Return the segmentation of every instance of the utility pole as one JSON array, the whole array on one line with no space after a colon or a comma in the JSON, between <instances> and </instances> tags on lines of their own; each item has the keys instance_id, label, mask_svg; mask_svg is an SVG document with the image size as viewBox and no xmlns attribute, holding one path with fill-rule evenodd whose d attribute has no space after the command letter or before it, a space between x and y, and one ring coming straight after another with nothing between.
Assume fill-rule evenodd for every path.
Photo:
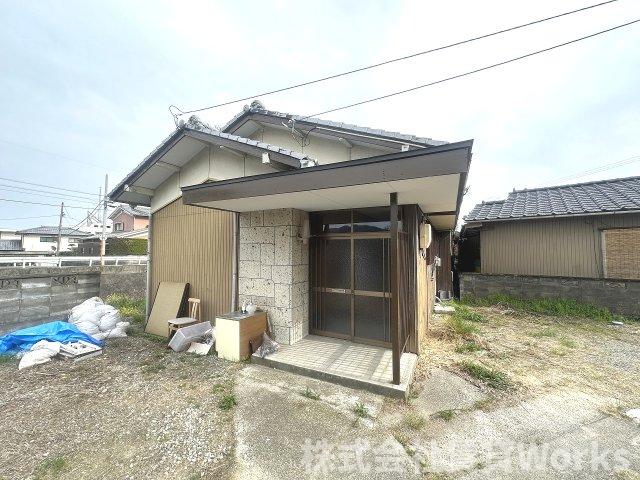
<instances>
[{"instance_id":1,"label":"utility pole","mask_svg":"<svg viewBox=\"0 0 640 480\"><path fill-rule=\"evenodd\" d=\"M64 202L62 202L60 208L59 223L58 227L57 244L56 256L60 256L61 242L61 236L62 224L64 213Z\"/></svg>"},{"instance_id":2,"label":"utility pole","mask_svg":"<svg viewBox=\"0 0 640 480\"><path fill-rule=\"evenodd\" d=\"M105 262L104 257L106 253L106 229L107 209L107 205L108 201L107 197L108 187L108 176L109 175L105 174L105 181L103 199L103 207L102 224L101 247L101 265L104 266Z\"/></svg>"}]
</instances>

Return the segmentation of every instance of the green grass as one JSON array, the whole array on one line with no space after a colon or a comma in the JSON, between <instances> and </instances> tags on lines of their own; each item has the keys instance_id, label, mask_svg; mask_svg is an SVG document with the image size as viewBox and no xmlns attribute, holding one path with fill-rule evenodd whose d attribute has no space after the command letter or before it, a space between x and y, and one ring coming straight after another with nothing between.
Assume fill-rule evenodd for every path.
<instances>
[{"instance_id":1,"label":"green grass","mask_svg":"<svg viewBox=\"0 0 640 480\"><path fill-rule=\"evenodd\" d=\"M17 357L14 355L0 355L0 365L5 364L9 364L14 363L17 361Z\"/></svg>"},{"instance_id":2,"label":"green grass","mask_svg":"<svg viewBox=\"0 0 640 480\"><path fill-rule=\"evenodd\" d=\"M316 400L320 399L320 395L311 389L307 386L306 389L301 392L301 395L309 399Z\"/></svg>"},{"instance_id":3,"label":"green grass","mask_svg":"<svg viewBox=\"0 0 640 480\"><path fill-rule=\"evenodd\" d=\"M446 318L445 323L446 326L451 333L457 336L468 337L478 332L478 328L473 324L460 318L454 314Z\"/></svg>"},{"instance_id":4,"label":"green grass","mask_svg":"<svg viewBox=\"0 0 640 480\"><path fill-rule=\"evenodd\" d=\"M566 348L575 348L578 346L576 342L575 341L571 339L566 337L563 337L559 339L559 343Z\"/></svg>"},{"instance_id":5,"label":"green grass","mask_svg":"<svg viewBox=\"0 0 640 480\"><path fill-rule=\"evenodd\" d=\"M609 310L605 308L583 303L570 299L553 299L549 298L539 299L527 299L519 298L502 294L497 294L485 297L477 297L466 295L460 300L463 305L476 306L494 306L498 305L518 311L537 314L564 317L574 317L585 318L608 321L625 319L624 317L613 313Z\"/></svg>"},{"instance_id":6,"label":"green grass","mask_svg":"<svg viewBox=\"0 0 640 480\"><path fill-rule=\"evenodd\" d=\"M123 317L130 317L136 323L143 323L145 319L145 311L146 307L144 298L137 298L122 294L114 293L106 297L105 302L110 305L118 309L120 313Z\"/></svg>"},{"instance_id":7,"label":"green grass","mask_svg":"<svg viewBox=\"0 0 640 480\"><path fill-rule=\"evenodd\" d=\"M470 353L485 350L485 348L480 345L476 342L472 340L465 342L462 344L455 347L455 353Z\"/></svg>"},{"instance_id":8,"label":"green grass","mask_svg":"<svg viewBox=\"0 0 640 480\"><path fill-rule=\"evenodd\" d=\"M62 456L50 458L45 460L39 465L34 473L34 478L39 479L43 478L47 476L52 477L57 477L61 475L68 467L68 461Z\"/></svg>"},{"instance_id":9,"label":"green grass","mask_svg":"<svg viewBox=\"0 0 640 480\"><path fill-rule=\"evenodd\" d=\"M502 372L488 368L482 365L468 361L463 361L458 365L466 372L473 377L485 383L492 388L499 390L507 390L513 386L507 375Z\"/></svg>"},{"instance_id":10,"label":"green grass","mask_svg":"<svg viewBox=\"0 0 640 480\"><path fill-rule=\"evenodd\" d=\"M353 412L360 418L368 418L370 415L368 410L366 406L361 402L357 402L353 407Z\"/></svg>"},{"instance_id":11,"label":"green grass","mask_svg":"<svg viewBox=\"0 0 640 480\"><path fill-rule=\"evenodd\" d=\"M413 430L421 430L424 426L426 422L425 417L418 413L413 412L405 415L405 424Z\"/></svg>"},{"instance_id":12,"label":"green grass","mask_svg":"<svg viewBox=\"0 0 640 480\"><path fill-rule=\"evenodd\" d=\"M237 405L238 405L235 395L231 394L227 394L222 397L218 403L218 407L222 410L224 411L228 411L230 410Z\"/></svg>"},{"instance_id":13,"label":"green grass","mask_svg":"<svg viewBox=\"0 0 640 480\"><path fill-rule=\"evenodd\" d=\"M454 410L443 410L435 413L434 416L438 418L440 418L447 422L452 420L455 415L455 414Z\"/></svg>"},{"instance_id":14,"label":"green grass","mask_svg":"<svg viewBox=\"0 0 640 480\"><path fill-rule=\"evenodd\" d=\"M537 331L530 333L530 336L537 337L537 338L546 337L553 337L557 336L557 331L554 329L549 327L545 327Z\"/></svg>"},{"instance_id":15,"label":"green grass","mask_svg":"<svg viewBox=\"0 0 640 480\"><path fill-rule=\"evenodd\" d=\"M456 317L460 320L470 322L478 323L486 321L485 317L481 314L473 311L463 304L458 303L455 306L455 311L452 316Z\"/></svg>"}]
</instances>

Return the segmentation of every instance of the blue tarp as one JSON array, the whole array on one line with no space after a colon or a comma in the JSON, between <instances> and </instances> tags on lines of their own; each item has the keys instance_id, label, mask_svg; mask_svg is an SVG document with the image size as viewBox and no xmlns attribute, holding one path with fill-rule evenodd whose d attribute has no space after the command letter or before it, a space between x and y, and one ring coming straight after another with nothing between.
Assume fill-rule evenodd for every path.
<instances>
[{"instance_id":1,"label":"blue tarp","mask_svg":"<svg viewBox=\"0 0 640 480\"><path fill-rule=\"evenodd\" d=\"M82 332L74 325L70 323L62 321L55 321L31 327L18 330L0 337L0 355L5 354L16 354L21 351L29 350L31 346L41 340L58 341L64 343L82 340L102 347L102 342Z\"/></svg>"}]
</instances>

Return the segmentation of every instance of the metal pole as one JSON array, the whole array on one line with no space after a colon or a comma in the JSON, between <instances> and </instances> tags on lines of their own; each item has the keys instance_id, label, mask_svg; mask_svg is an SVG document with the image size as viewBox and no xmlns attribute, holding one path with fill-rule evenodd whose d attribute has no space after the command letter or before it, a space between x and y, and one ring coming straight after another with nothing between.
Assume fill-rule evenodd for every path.
<instances>
[{"instance_id":1,"label":"metal pole","mask_svg":"<svg viewBox=\"0 0 640 480\"><path fill-rule=\"evenodd\" d=\"M62 202L61 205L60 209L59 222L58 229L57 242L57 246L56 255L58 256L60 255L61 241L61 237L62 221L64 213L64 202Z\"/></svg>"},{"instance_id":2,"label":"metal pole","mask_svg":"<svg viewBox=\"0 0 640 480\"><path fill-rule=\"evenodd\" d=\"M109 175L105 174L105 181L103 199L103 208L102 223L101 246L101 265L104 266L105 262L104 257L106 253L106 228L107 208L107 204L108 200L107 196L108 188L108 176Z\"/></svg>"},{"instance_id":3,"label":"metal pole","mask_svg":"<svg viewBox=\"0 0 640 480\"><path fill-rule=\"evenodd\" d=\"M401 383L400 374L401 347L399 309L399 273L398 250L398 204L397 193L391 193L390 197L390 289L391 297L390 301L391 305L390 320L392 348L392 365L393 383L397 385Z\"/></svg>"}]
</instances>

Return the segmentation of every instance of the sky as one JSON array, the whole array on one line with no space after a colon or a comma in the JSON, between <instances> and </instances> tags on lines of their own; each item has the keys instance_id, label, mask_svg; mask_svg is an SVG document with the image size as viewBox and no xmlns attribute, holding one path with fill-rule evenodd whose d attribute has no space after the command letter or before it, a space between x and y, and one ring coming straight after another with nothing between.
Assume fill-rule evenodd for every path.
<instances>
[{"instance_id":1,"label":"sky","mask_svg":"<svg viewBox=\"0 0 640 480\"><path fill-rule=\"evenodd\" d=\"M592 4L599 0L518 2L508 1L456 1L306 2L283 0L216 2L108 1L18 2L0 1L0 228L23 228L57 224L60 200L66 203L64 225L75 226L95 204L106 173L112 188L175 128L169 105L189 110L397 57ZM474 139L473 158L461 213L467 213L478 201L502 199L513 189L640 175L640 24L634 25L506 66L378 102L328 114L327 119L451 141ZM529 28L308 87L260 98L268 109L305 115L437 80L534 51L640 18L640 1L620 0L614 3ZM248 101L198 114L211 125L223 125ZM579 175L587 170L636 157L636 161L592 175ZM43 188L15 180L52 186L46 194Z\"/></svg>"}]
</instances>

